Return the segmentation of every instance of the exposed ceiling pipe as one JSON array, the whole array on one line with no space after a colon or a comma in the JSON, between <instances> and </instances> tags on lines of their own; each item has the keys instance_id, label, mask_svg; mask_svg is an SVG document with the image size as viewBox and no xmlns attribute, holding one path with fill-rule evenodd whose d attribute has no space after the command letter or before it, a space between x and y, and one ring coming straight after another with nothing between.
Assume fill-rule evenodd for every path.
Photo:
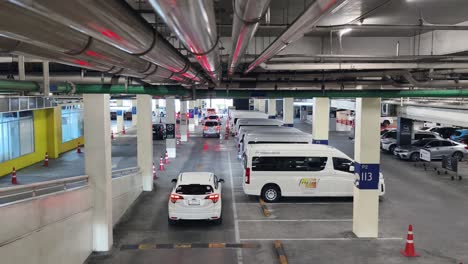
<instances>
[{"instance_id":1,"label":"exposed ceiling pipe","mask_svg":"<svg viewBox=\"0 0 468 264\"><path fill-rule=\"evenodd\" d=\"M280 52L291 43L301 38L314 27L319 23L321 19L331 13L334 13L345 6L350 0L318 0L312 2L308 7L285 31L262 52L255 61L250 64L244 73L248 73L261 64Z\"/></svg>"},{"instance_id":2,"label":"exposed ceiling pipe","mask_svg":"<svg viewBox=\"0 0 468 264\"><path fill-rule=\"evenodd\" d=\"M129 80L123 76L115 76L107 74L95 73L88 73L82 74L78 72L74 72L72 73L50 73L50 84L60 84L64 83L69 82L76 84L118 84L122 85L126 84L131 85L141 85L133 80ZM39 73L27 73L26 77L26 81L41 82L43 81L43 76ZM5 79L10 74L4 73L0 73L0 79ZM18 81L18 75L13 75L14 79Z\"/></svg>"},{"instance_id":3,"label":"exposed ceiling pipe","mask_svg":"<svg viewBox=\"0 0 468 264\"><path fill-rule=\"evenodd\" d=\"M330 30L337 31L349 28L359 30L359 31L364 30L370 30L381 31L392 30L415 31L422 31L445 30L451 30L449 31L455 30L468 31L468 26L464 25L449 25L427 24L418 25L412 24L401 24L397 25L385 24L344 24L342 25L319 26L318 25L314 31L320 31L329 32Z\"/></svg>"},{"instance_id":4,"label":"exposed ceiling pipe","mask_svg":"<svg viewBox=\"0 0 468 264\"><path fill-rule=\"evenodd\" d=\"M268 9L271 0L233 0L233 8L234 12L232 32L232 46L229 59L228 74L230 76L235 72L239 59L242 58L247 48L259 25L260 21Z\"/></svg>"},{"instance_id":5,"label":"exposed ceiling pipe","mask_svg":"<svg viewBox=\"0 0 468 264\"><path fill-rule=\"evenodd\" d=\"M354 62L344 63L339 62L333 63L280 63L260 64L261 67L266 70L278 70L282 71L291 70L303 71L332 70L367 70L371 69L375 70L384 69L464 69L468 68L468 62L446 62L440 61L442 62L394 62L396 63L388 62L382 62L378 63L368 62L360 62L352 63Z\"/></svg>"},{"instance_id":6,"label":"exposed ceiling pipe","mask_svg":"<svg viewBox=\"0 0 468 264\"><path fill-rule=\"evenodd\" d=\"M213 2L212 0L182 1L164 0L149 0L149 2L154 9L166 23L170 29L174 32L190 53L194 54L201 66L215 84L219 83L221 76L221 68L220 57L218 47L218 39Z\"/></svg>"},{"instance_id":7,"label":"exposed ceiling pipe","mask_svg":"<svg viewBox=\"0 0 468 264\"><path fill-rule=\"evenodd\" d=\"M99 40L90 37L71 28L51 20L47 16L53 16L47 13L42 13L33 8L27 9L5 1L0 1L0 10L2 17L2 22L0 25L0 33L9 37L73 56L82 61L90 60L99 61L106 64L130 69L142 74L148 75L149 73L156 74L155 69L160 72L157 73L159 77L172 78L174 70L168 71L162 67L156 67L151 63L136 56L134 56L114 47L110 46ZM158 56L164 57L172 54L162 53ZM71 3L66 4L73 10ZM176 79L181 79L175 75ZM20 3L16 1L13 3Z\"/></svg>"},{"instance_id":8,"label":"exposed ceiling pipe","mask_svg":"<svg viewBox=\"0 0 468 264\"><path fill-rule=\"evenodd\" d=\"M401 75L412 85L412 86L420 88L454 88L452 87L459 88L464 88L468 87L468 81L464 80L434 80L421 82L421 81L416 80L410 72L406 72Z\"/></svg>"}]
</instances>

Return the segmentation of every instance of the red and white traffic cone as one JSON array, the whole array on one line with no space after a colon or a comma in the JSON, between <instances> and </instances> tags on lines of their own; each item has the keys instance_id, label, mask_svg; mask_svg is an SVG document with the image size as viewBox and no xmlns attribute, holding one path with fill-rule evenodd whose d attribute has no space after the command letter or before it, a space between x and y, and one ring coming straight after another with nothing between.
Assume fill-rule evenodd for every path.
<instances>
[{"instance_id":1,"label":"red and white traffic cone","mask_svg":"<svg viewBox=\"0 0 468 264\"><path fill-rule=\"evenodd\" d=\"M401 250L401 254L407 257L420 257L418 256L420 255L415 252L414 243L413 229L412 225L409 225L407 237L407 241L404 250Z\"/></svg>"},{"instance_id":2,"label":"red and white traffic cone","mask_svg":"<svg viewBox=\"0 0 468 264\"><path fill-rule=\"evenodd\" d=\"M80 142L78 142L77 148L77 152L78 154L83 153L81 151Z\"/></svg>"},{"instance_id":3,"label":"red and white traffic cone","mask_svg":"<svg viewBox=\"0 0 468 264\"><path fill-rule=\"evenodd\" d=\"M156 168L154 162L153 163L153 180L156 180L158 178L156 172Z\"/></svg>"},{"instance_id":4,"label":"red and white traffic cone","mask_svg":"<svg viewBox=\"0 0 468 264\"><path fill-rule=\"evenodd\" d=\"M16 170L14 166L13 168L11 182L11 183L15 185L18 184L17 179Z\"/></svg>"},{"instance_id":5,"label":"red and white traffic cone","mask_svg":"<svg viewBox=\"0 0 468 264\"><path fill-rule=\"evenodd\" d=\"M114 134L112 129L111 132L111 140L114 140Z\"/></svg>"},{"instance_id":6,"label":"red and white traffic cone","mask_svg":"<svg viewBox=\"0 0 468 264\"><path fill-rule=\"evenodd\" d=\"M164 171L164 167L163 158L161 155L160 160L159 169L160 171Z\"/></svg>"},{"instance_id":7,"label":"red and white traffic cone","mask_svg":"<svg viewBox=\"0 0 468 264\"><path fill-rule=\"evenodd\" d=\"M165 153L165 164L169 164L169 159L167 151Z\"/></svg>"},{"instance_id":8,"label":"red and white traffic cone","mask_svg":"<svg viewBox=\"0 0 468 264\"><path fill-rule=\"evenodd\" d=\"M126 133L125 126L123 126L122 133L124 136Z\"/></svg>"},{"instance_id":9,"label":"red and white traffic cone","mask_svg":"<svg viewBox=\"0 0 468 264\"><path fill-rule=\"evenodd\" d=\"M45 155L44 162L43 166L46 167L50 166L49 165L48 153L46 151Z\"/></svg>"}]
</instances>

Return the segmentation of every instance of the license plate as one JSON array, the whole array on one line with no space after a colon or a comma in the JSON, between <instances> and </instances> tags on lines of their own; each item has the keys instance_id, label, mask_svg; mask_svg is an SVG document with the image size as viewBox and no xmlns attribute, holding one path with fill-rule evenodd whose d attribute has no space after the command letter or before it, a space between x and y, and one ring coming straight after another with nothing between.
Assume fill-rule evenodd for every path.
<instances>
[{"instance_id":1,"label":"license plate","mask_svg":"<svg viewBox=\"0 0 468 264\"><path fill-rule=\"evenodd\" d=\"M189 205L200 205L200 201L196 199L191 199L193 200L189 200Z\"/></svg>"}]
</instances>

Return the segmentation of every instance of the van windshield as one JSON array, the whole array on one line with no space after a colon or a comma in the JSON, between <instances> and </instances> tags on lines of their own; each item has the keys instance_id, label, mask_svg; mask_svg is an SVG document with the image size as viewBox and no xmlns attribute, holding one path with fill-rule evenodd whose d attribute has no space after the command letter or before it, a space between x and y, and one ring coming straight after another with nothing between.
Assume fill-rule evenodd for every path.
<instances>
[{"instance_id":1,"label":"van windshield","mask_svg":"<svg viewBox=\"0 0 468 264\"><path fill-rule=\"evenodd\" d=\"M218 122L212 121L207 121L206 123L205 121L205 126L210 127L217 126L218 124Z\"/></svg>"}]
</instances>

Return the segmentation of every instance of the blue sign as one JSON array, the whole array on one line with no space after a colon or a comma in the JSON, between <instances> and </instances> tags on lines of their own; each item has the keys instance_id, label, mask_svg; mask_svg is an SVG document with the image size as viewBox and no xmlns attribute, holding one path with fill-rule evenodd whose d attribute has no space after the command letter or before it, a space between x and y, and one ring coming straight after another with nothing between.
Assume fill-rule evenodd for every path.
<instances>
[{"instance_id":1,"label":"blue sign","mask_svg":"<svg viewBox=\"0 0 468 264\"><path fill-rule=\"evenodd\" d=\"M194 118L194 109L189 109L189 118Z\"/></svg>"},{"instance_id":2,"label":"blue sign","mask_svg":"<svg viewBox=\"0 0 468 264\"><path fill-rule=\"evenodd\" d=\"M116 112L117 116L123 116L123 110L117 110Z\"/></svg>"},{"instance_id":3,"label":"blue sign","mask_svg":"<svg viewBox=\"0 0 468 264\"><path fill-rule=\"evenodd\" d=\"M132 109L132 115L136 115L137 113L137 111L136 106L133 106Z\"/></svg>"},{"instance_id":4,"label":"blue sign","mask_svg":"<svg viewBox=\"0 0 468 264\"><path fill-rule=\"evenodd\" d=\"M356 186L360 189L366 189L377 190L379 187L379 183L380 173L379 164L360 164L356 162L355 161L354 167L355 165Z\"/></svg>"},{"instance_id":5,"label":"blue sign","mask_svg":"<svg viewBox=\"0 0 468 264\"><path fill-rule=\"evenodd\" d=\"M194 110L194 115L198 115L199 114L199 110L198 107L195 107Z\"/></svg>"},{"instance_id":6,"label":"blue sign","mask_svg":"<svg viewBox=\"0 0 468 264\"><path fill-rule=\"evenodd\" d=\"M313 139L312 142L313 144L317 144L328 145L328 140L323 140Z\"/></svg>"}]
</instances>

